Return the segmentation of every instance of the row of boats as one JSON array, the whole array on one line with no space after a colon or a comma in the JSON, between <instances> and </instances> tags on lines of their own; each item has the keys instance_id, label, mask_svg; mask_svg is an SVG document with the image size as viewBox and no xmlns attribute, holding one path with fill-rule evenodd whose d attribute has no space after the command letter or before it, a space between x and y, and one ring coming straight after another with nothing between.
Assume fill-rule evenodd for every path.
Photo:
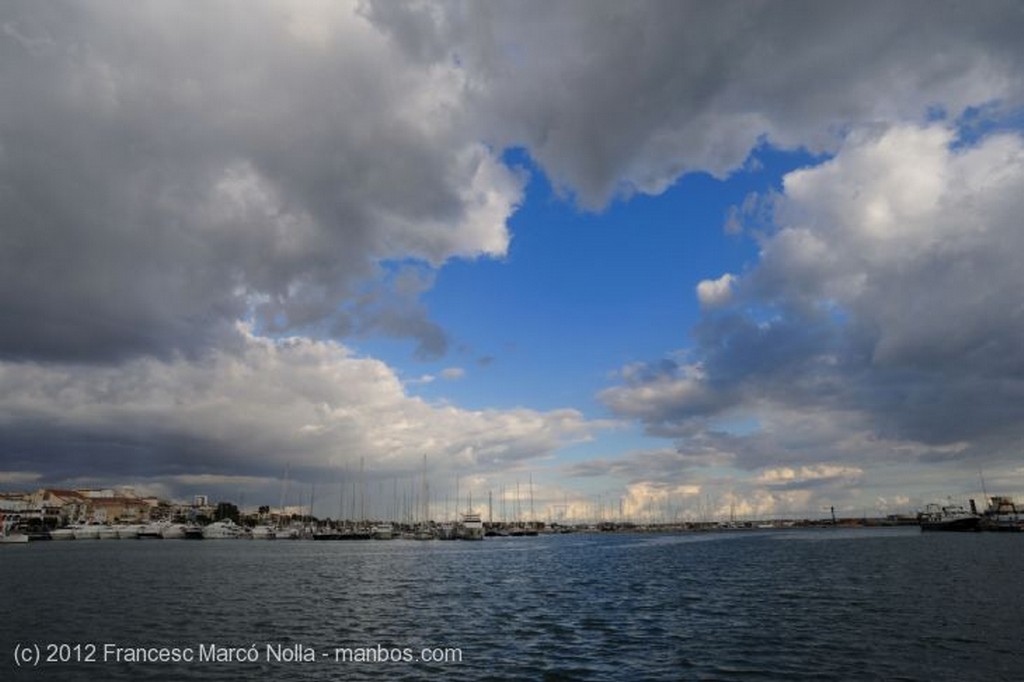
<instances>
[{"instance_id":1,"label":"row of boats","mask_svg":"<svg viewBox=\"0 0 1024 682\"><path fill-rule=\"evenodd\" d=\"M231 539L247 537L254 539L273 539L280 536L298 538L298 529L277 529L267 526L257 526L253 528L245 528L229 520L215 522L205 526L193 524L166 522L157 522L146 524L131 524L113 525L97 523L80 524L49 530L40 530L28 532L19 529L17 519L8 517L0 541L9 543L26 542L33 540L54 540L59 541L82 540L133 539Z\"/></svg>"},{"instance_id":2,"label":"row of boats","mask_svg":"<svg viewBox=\"0 0 1024 682\"><path fill-rule=\"evenodd\" d=\"M20 515L0 515L0 543L19 543L37 540L168 539L243 539L266 540L303 538L317 540L387 540L408 535L416 539L482 540L485 534L484 527L479 514L465 514L460 524L442 524L422 527L411 533L399 532L389 523L381 523L359 528L317 530L293 526L277 527L266 525L242 526L227 518L204 526L164 521L145 524L112 525L96 523L72 525L62 528L29 532L22 530Z\"/></svg>"},{"instance_id":3,"label":"row of boats","mask_svg":"<svg viewBox=\"0 0 1024 682\"><path fill-rule=\"evenodd\" d=\"M321 541L357 540L388 540L398 538L420 540L482 540L486 534L480 514L468 513L462 515L462 523L424 523L410 529L396 529L391 523L379 523L368 527L324 529L313 532L310 538Z\"/></svg>"},{"instance_id":4,"label":"row of boats","mask_svg":"<svg viewBox=\"0 0 1024 682\"><path fill-rule=\"evenodd\" d=\"M969 500L969 510L960 504L951 503L944 505L930 504L917 516L922 531L976 532L981 531L1012 532L1024 532L1024 510L1019 510L1011 498L1002 496L990 497L988 507L982 512L978 511L975 500Z\"/></svg>"}]
</instances>

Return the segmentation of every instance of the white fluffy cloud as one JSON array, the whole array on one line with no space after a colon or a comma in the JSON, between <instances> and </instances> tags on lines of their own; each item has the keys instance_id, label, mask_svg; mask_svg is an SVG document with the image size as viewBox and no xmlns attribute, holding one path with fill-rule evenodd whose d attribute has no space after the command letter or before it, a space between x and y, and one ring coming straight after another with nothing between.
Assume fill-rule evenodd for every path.
<instances>
[{"instance_id":1,"label":"white fluffy cloud","mask_svg":"<svg viewBox=\"0 0 1024 682\"><path fill-rule=\"evenodd\" d=\"M457 380L463 378L466 373L464 369L460 367L451 367L443 369L440 373L440 375L443 379L450 380Z\"/></svg>"},{"instance_id":2,"label":"white fluffy cloud","mask_svg":"<svg viewBox=\"0 0 1024 682\"><path fill-rule=\"evenodd\" d=\"M732 287L735 280L735 276L731 274L727 273L717 279L711 280L703 280L699 282L696 289L697 297L703 308L715 308L726 304L730 301L732 294Z\"/></svg>"},{"instance_id":3,"label":"white fluffy cloud","mask_svg":"<svg viewBox=\"0 0 1024 682\"><path fill-rule=\"evenodd\" d=\"M881 133L854 135L838 157L820 166L788 175L776 210L780 230L765 242L758 274L751 283L760 295L820 305L831 303L848 312L870 338L873 365L930 368L951 363L1016 374L1024 370L1024 361L1018 341L1024 329L1024 313L1018 300L1024 276L1015 255L1024 245L1019 216L1024 208L1024 142L1018 134L994 134L974 145L954 147L954 132L945 126L900 126Z\"/></svg>"},{"instance_id":4,"label":"white fluffy cloud","mask_svg":"<svg viewBox=\"0 0 1024 682\"><path fill-rule=\"evenodd\" d=\"M18 469L69 476L84 458L90 460L90 475L100 478L126 472L146 472L145 476L174 476L185 482L204 475L235 477L245 475L280 477L286 466L313 476L336 476L337 469L354 467L361 459L376 474L417 472L424 454L430 458L432 471L441 476L469 470L501 471L546 454L564 444L589 436L590 426L577 411L538 412L526 409L469 411L409 396L394 372L380 361L355 356L339 344L294 338L273 342L242 331L245 345L236 352L217 352L201 360L137 359L116 368L18 363L0 364L0 425L5 435L1 446Z\"/></svg>"},{"instance_id":5,"label":"white fluffy cloud","mask_svg":"<svg viewBox=\"0 0 1024 682\"><path fill-rule=\"evenodd\" d=\"M863 470L857 467L818 465L816 466L804 466L796 468L784 467L766 468L756 478L756 482L770 486L787 486L795 484L801 484L811 481L831 480L836 479L855 480L863 476Z\"/></svg>"}]
</instances>

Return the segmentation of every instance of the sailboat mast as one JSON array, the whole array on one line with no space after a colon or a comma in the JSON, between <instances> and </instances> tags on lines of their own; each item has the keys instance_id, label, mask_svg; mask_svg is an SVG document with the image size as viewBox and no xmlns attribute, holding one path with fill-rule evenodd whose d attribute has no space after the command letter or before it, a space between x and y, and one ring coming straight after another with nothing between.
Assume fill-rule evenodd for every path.
<instances>
[{"instance_id":1,"label":"sailboat mast","mask_svg":"<svg viewBox=\"0 0 1024 682\"><path fill-rule=\"evenodd\" d=\"M366 481L364 463L365 465L365 457L360 457L360 481L361 485L360 498L360 522L365 524L366 516Z\"/></svg>"},{"instance_id":2,"label":"sailboat mast","mask_svg":"<svg viewBox=\"0 0 1024 682\"><path fill-rule=\"evenodd\" d=\"M311 485L311 489L309 511L309 522L311 526L313 523L313 510L315 494L315 479Z\"/></svg>"},{"instance_id":3,"label":"sailboat mast","mask_svg":"<svg viewBox=\"0 0 1024 682\"><path fill-rule=\"evenodd\" d=\"M286 463L286 467L282 484L281 498L279 508L278 523L279 527L283 525L283 519L287 497L288 489L289 475L290 463Z\"/></svg>"},{"instance_id":4,"label":"sailboat mast","mask_svg":"<svg viewBox=\"0 0 1024 682\"><path fill-rule=\"evenodd\" d=\"M427 479L427 457L425 453L423 456L423 465L422 478L423 514L422 521L425 526L429 522L429 485Z\"/></svg>"},{"instance_id":5,"label":"sailboat mast","mask_svg":"<svg viewBox=\"0 0 1024 682\"><path fill-rule=\"evenodd\" d=\"M535 521L535 517L534 502L532 480L532 472L529 476L530 507L530 521L532 525Z\"/></svg>"}]
</instances>

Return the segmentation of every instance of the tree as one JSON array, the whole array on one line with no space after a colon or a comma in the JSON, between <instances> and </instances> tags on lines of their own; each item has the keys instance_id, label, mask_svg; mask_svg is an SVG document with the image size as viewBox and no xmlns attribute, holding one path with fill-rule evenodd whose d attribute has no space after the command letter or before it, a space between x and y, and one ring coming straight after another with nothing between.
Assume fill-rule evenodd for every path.
<instances>
[{"instance_id":1,"label":"tree","mask_svg":"<svg viewBox=\"0 0 1024 682\"><path fill-rule=\"evenodd\" d=\"M228 502L221 502L218 503L214 513L214 521L220 521L225 519L229 519L236 523L239 521L239 511L236 505Z\"/></svg>"}]
</instances>

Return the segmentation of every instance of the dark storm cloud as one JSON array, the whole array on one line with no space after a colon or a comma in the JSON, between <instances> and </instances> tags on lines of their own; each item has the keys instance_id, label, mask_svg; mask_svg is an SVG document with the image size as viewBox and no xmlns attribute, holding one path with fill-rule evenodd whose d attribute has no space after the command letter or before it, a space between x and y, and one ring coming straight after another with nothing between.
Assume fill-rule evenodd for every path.
<instances>
[{"instance_id":1,"label":"dark storm cloud","mask_svg":"<svg viewBox=\"0 0 1024 682\"><path fill-rule=\"evenodd\" d=\"M328 479L362 461L377 473L416 472L424 455L430 456L433 470L446 473L464 468L514 466L588 434L591 426L576 410L537 412L529 409L469 411L446 405L433 405L407 394L395 372L377 360L356 357L339 344L294 338L272 342L240 328L241 348L209 353L198 359L137 359L114 366L64 365L53 363L0 363L0 473L35 473L47 481L67 480L78 474L100 479L202 476L229 478L236 476L279 477L286 466L311 478Z\"/></svg>"},{"instance_id":2,"label":"dark storm cloud","mask_svg":"<svg viewBox=\"0 0 1024 682\"><path fill-rule=\"evenodd\" d=\"M375 335L415 339L414 357L425 361L436 360L447 354L450 342L447 332L430 318L427 310L420 300L420 294L432 287L434 279L432 274L409 266L404 266L382 277L376 286L363 293L345 310L356 323L351 331L363 337Z\"/></svg>"},{"instance_id":3,"label":"dark storm cloud","mask_svg":"<svg viewBox=\"0 0 1024 682\"><path fill-rule=\"evenodd\" d=\"M12 4L0 11L0 206L3 224L0 264L0 357L70 360L112 360L147 353L190 352L219 344L237 319L251 313L270 329L296 329L333 317L355 283L372 277L379 259L415 257L438 265L449 257L504 253L507 238L504 222L518 198L519 182L459 129L459 107L445 104L458 90L458 73L420 67L402 58L348 6L271 3L210 3L199 13L188 3Z\"/></svg>"},{"instance_id":4,"label":"dark storm cloud","mask_svg":"<svg viewBox=\"0 0 1024 682\"><path fill-rule=\"evenodd\" d=\"M19 423L18 429L0 430L0 448L5 452L4 467L12 471L44 471L43 477L48 482L71 480L85 475L98 480L119 480L161 478L187 474L223 473L225 464L236 455L214 440L186 436L177 432L161 433L151 423L138 430L122 424L65 424L55 430L53 422L26 422ZM272 476L280 475L279 464L273 460L248 462L245 471L254 476L261 471Z\"/></svg>"},{"instance_id":5,"label":"dark storm cloud","mask_svg":"<svg viewBox=\"0 0 1024 682\"><path fill-rule=\"evenodd\" d=\"M920 116L937 104L956 114L969 105L1019 98L1021 89L1020 6L1012 3L859 3L855 6L814 3L564 2L556 3L365 3L356 10L344 3L207 3L201 14L180 2L112 4L91 2L61 5L9 4L0 15L0 210L4 223L0 268L0 357L109 361L144 353L192 352L223 343L237 319L251 314L268 330L304 329L323 323L339 334L377 325L389 333L418 335L424 357L444 352L440 331L415 316L378 315L361 323L338 311L358 282L373 278L380 259L414 257L438 264L450 257L505 253L505 221L521 196L520 181L481 144L525 145L557 184L594 208L618 192L659 192L689 170L729 173L765 138L780 145L835 148L838 132L862 122Z\"/></svg>"},{"instance_id":6,"label":"dark storm cloud","mask_svg":"<svg viewBox=\"0 0 1024 682\"><path fill-rule=\"evenodd\" d=\"M692 481L694 471L702 468L731 464L731 457L721 443L715 443L713 438L705 435L687 442L687 451L670 448L630 453L619 459L597 459L572 463L566 470L570 475L588 477L611 475L622 477L630 483L660 481L668 484ZM728 436L718 435L723 440L728 440Z\"/></svg>"},{"instance_id":7,"label":"dark storm cloud","mask_svg":"<svg viewBox=\"0 0 1024 682\"><path fill-rule=\"evenodd\" d=\"M555 182L590 207L601 207L614 193L659 193L685 172L704 170L720 176L740 167L761 139L786 147L834 148L839 134L851 125L901 119L920 120L931 106L943 107L955 116L967 107L999 100L1020 104L1024 54L1019 38L1024 22L1020 3L908 2L689 2L674 0L626 3L601 0L576 2L413 3L364 3L365 12L418 60L457 60L469 75L468 95L478 116L472 121L488 139L526 146Z\"/></svg>"}]
</instances>

